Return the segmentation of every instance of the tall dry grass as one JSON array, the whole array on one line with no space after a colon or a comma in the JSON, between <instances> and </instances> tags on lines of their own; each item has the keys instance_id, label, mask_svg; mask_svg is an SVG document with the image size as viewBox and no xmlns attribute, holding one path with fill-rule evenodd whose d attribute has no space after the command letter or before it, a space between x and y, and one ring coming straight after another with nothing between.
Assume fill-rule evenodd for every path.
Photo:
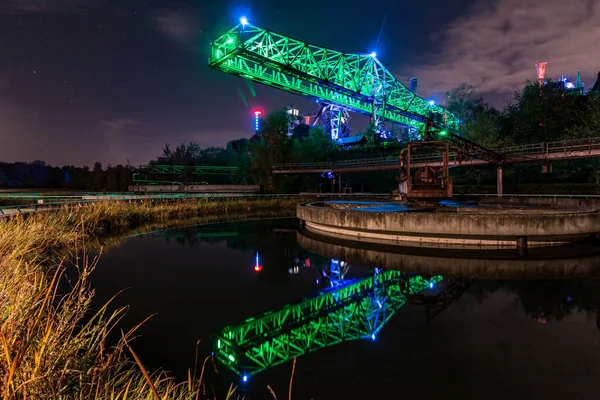
<instances>
[{"instance_id":1,"label":"tall dry grass","mask_svg":"<svg viewBox=\"0 0 600 400\"><path fill-rule=\"evenodd\" d=\"M127 203L105 202L32 215L27 218L19 217L0 223L0 392L3 399L200 399L213 397L203 381L204 370L214 365L206 358L200 367L189 371L187 380L179 383L162 372L149 373L132 347L135 329L121 334L121 340L112 348L106 348L106 336L115 328L126 310L121 308L109 313L107 304L90 317L90 306L94 293L88 278L98 260L86 257L83 245L104 235L128 231L144 224L166 223L177 218L196 216L220 216L272 209L292 209L298 200L223 201L219 202L185 200L167 203ZM65 273L68 264L73 264L78 272L74 278ZM225 398L239 398L235 388L231 387Z\"/></svg>"}]
</instances>

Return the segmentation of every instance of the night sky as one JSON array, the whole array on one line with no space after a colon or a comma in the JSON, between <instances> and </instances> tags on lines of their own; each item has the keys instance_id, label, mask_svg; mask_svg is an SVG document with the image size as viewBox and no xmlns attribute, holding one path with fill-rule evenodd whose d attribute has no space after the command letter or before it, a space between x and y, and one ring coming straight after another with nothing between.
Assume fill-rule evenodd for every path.
<instances>
[{"instance_id":1,"label":"night sky","mask_svg":"<svg viewBox=\"0 0 600 400\"><path fill-rule=\"evenodd\" d=\"M251 108L260 107L268 111L294 104L303 112L314 111L314 102L213 71L207 65L209 42L235 25L244 14L250 23L314 43L348 52L376 52L384 64L405 84L411 76L418 76L420 95L439 98L444 91L468 81L486 95L486 99L499 105L528 79L535 79L534 63L546 59L550 77L563 73L573 78L579 67L587 88L591 87L600 65L600 0L573 0L569 2L554 0L408 0L281 1L265 0L246 1L216 0L173 1L99 0L0 0L0 161L44 160L51 164L93 165L94 161L137 165L159 155L165 143L198 142L202 147L221 146L231 139L252 136Z\"/></svg>"}]
</instances>

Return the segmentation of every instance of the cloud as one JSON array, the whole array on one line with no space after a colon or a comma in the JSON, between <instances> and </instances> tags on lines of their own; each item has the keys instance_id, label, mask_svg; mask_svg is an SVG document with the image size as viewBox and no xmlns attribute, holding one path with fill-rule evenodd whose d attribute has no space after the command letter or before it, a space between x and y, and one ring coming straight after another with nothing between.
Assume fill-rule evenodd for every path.
<instances>
[{"instance_id":1,"label":"cloud","mask_svg":"<svg viewBox=\"0 0 600 400\"><path fill-rule=\"evenodd\" d=\"M540 61L548 61L546 77L555 77L565 74L574 79L577 69L581 68L587 89L592 86L600 66L598 55L600 45L600 0L573 0L567 3L561 0L499 0L493 3L474 5L466 15L451 22L441 33L441 37L432 39L441 40L441 51L431 55L398 74L404 77L417 76L421 87L426 92L441 93L466 81L483 93L508 93L520 88L527 79L536 80L534 64Z\"/></svg>"},{"instance_id":2,"label":"cloud","mask_svg":"<svg viewBox=\"0 0 600 400\"><path fill-rule=\"evenodd\" d=\"M108 153L107 157L111 162L124 164L131 159L131 155L126 149L124 137L129 133L131 128L140 125L140 122L134 119L128 118L117 118L119 119L103 120L99 121L100 130L104 134L108 148ZM133 142L130 139L128 143Z\"/></svg>"},{"instance_id":3,"label":"cloud","mask_svg":"<svg viewBox=\"0 0 600 400\"><path fill-rule=\"evenodd\" d=\"M122 131L127 128L131 126L136 126L140 124L140 122L134 119L128 118L118 118L120 119L106 120L100 120L100 125L110 130L115 131Z\"/></svg>"},{"instance_id":4,"label":"cloud","mask_svg":"<svg viewBox=\"0 0 600 400\"><path fill-rule=\"evenodd\" d=\"M7 3L0 5L0 12L7 13L23 12L30 13L56 13L71 12L75 10L92 6L97 5L100 0L8 0Z\"/></svg>"},{"instance_id":5,"label":"cloud","mask_svg":"<svg viewBox=\"0 0 600 400\"><path fill-rule=\"evenodd\" d=\"M198 31L198 22L196 18L189 14L181 11L163 11L160 15L154 16L153 21L155 26L158 31L168 38L177 42L185 48L191 51L194 49L193 43Z\"/></svg>"}]
</instances>

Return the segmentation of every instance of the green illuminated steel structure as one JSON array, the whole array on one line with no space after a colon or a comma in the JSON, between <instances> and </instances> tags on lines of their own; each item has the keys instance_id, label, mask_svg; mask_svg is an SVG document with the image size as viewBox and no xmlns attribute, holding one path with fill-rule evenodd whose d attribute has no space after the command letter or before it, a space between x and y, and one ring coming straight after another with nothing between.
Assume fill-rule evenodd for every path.
<instances>
[{"instance_id":1,"label":"green illuminated steel structure","mask_svg":"<svg viewBox=\"0 0 600 400\"><path fill-rule=\"evenodd\" d=\"M350 281L344 285L323 290L315 296L248 319L239 325L226 327L219 332L213 335L213 344L216 358L237 374L247 377L310 352L351 340L366 339L375 340L377 334L388 321L407 301L407 297L416 294L442 280L442 276L435 276L428 279L418 275L409 276L405 273L393 270L383 272L377 268L372 277Z\"/></svg>"},{"instance_id":2,"label":"green illuminated steel structure","mask_svg":"<svg viewBox=\"0 0 600 400\"><path fill-rule=\"evenodd\" d=\"M185 181L185 184L206 184L208 182L197 180L204 176L211 175L229 175L240 172L239 167L223 166L194 166L172 165L155 165L148 164L140 166L137 172L133 174L133 182L137 184L165 184L180 183L180 181Z\"/></svg>"},{"instance_id":3,"label":"green illuminated steel structure","mask_svg":"<svg viewBox=\"0 0 600 400\"><path fill-rule=\"evenodd\" d=\"M330 120L339 122L342 109L370 116L377 132L382 132L385 122L396 123L416 128L424 133L426 122L430 127L429 135L441 135L443 139L462 143L468 148L465 153L494 162L501 162L501 156L465 140L458 133L459 121L452 113L416 95L394 77L377 58L375 54L346 53L318 46L277 33L251 25L246 20L212 42L209 66L214 69L332 105ZM332 139L338 139L339 127L332 126Z\"/></svg>"}]
</instances>

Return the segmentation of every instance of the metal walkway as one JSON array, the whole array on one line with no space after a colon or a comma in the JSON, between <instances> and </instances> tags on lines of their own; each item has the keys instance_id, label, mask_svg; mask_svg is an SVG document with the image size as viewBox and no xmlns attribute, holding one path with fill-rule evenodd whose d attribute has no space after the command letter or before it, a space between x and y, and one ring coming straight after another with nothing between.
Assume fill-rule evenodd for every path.
<instances>
[{"instance_id":1,"label":"metal walkway","mask_svg":"<svg viewBox=\"0 0 600 400\"><path fill-rule=\"evenodd\" d=\"M600 137L559 141L507 147L501 151L504 158L502 164L510 164L530 162L540 162L544 163L555 161L600 157ZM358 172L392 170L399 170L399 156L387 156L374 158L315 163L297 163L275 164L273 168L273 174L279 174L338 172ZM411 167L442 166L442 157L438 155L411 155ZM475 166L488 164L486 160L474 159L463 160L460 166ZM459 166L456 153L449 153L449 161L452 167Z\"/></svg>"}]
</instances>

